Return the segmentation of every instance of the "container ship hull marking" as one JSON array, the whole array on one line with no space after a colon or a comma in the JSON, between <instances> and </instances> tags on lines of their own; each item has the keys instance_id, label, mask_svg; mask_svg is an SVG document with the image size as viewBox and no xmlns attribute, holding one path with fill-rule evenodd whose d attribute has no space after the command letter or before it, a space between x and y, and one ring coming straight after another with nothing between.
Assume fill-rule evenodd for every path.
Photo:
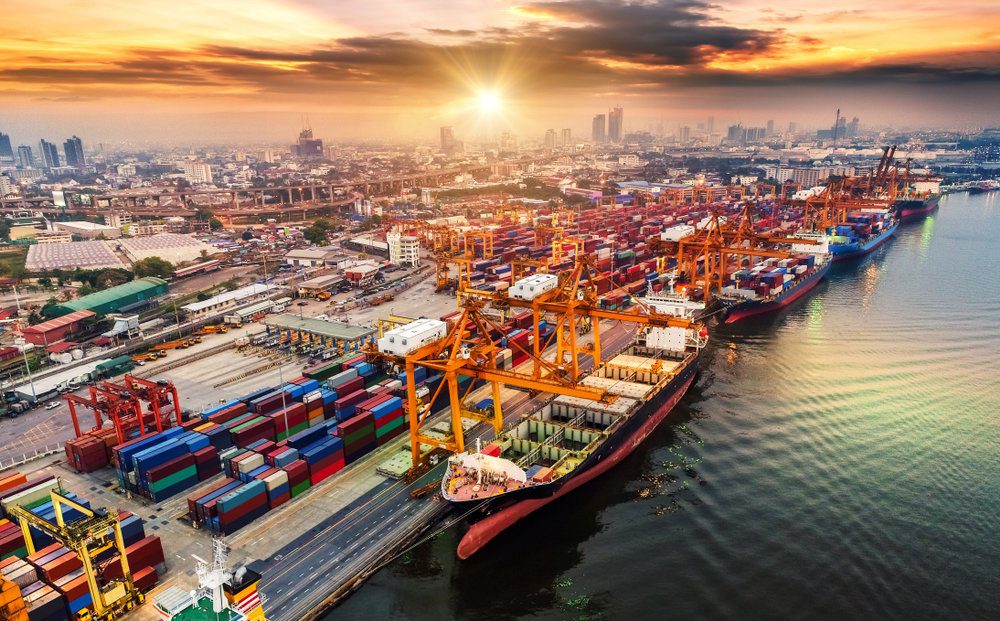
<instances>
[{"instance_id":1,"label":"container ship hull marking","mask_svg":"<svg viewBox=\"0 0 1000 621\"><path fill-rule=\"evenodd\" d=\"M877 235L862 243L860 242L840 244L831 244L830 247L833 262L839 262L854 259L865 255L873 251L887 241L895 232L898 227L898 222L894 222Z\"/></svg>"},{"instance_id":2,"label":"container ship hull marking","mask_svg":"<svg viewBox=\"0 0 1000 621\"><path fill-rule=\"evenodd\" d=\"M914 220L924 217L937 209L939 205L940 197L933 197L925 200L918 199L902 201L897 208L897 213L900 220Z\"/></svg>"},{"instance_id":3,"label":"container ship hull marking","mask_svg":"<svg viewBox=\"0 0 1000 621\"><path fill-rule=\"evenodd\" d=\"M733 323L757 315L775 311L792 303L810 291L821 282L830 268L831 262L827 260L811 274L801 280L792 287L782 291L776 298L768 301L750 300L738 302L729 307L724 323Z\"/></svg>"},{"instance_id":4,"label":"container ship hull marking","mask_svg":"<svg viewBox=\"0 0 1000 621\"><path fill-rule=\"evenodd\" d=\"M540 487L549 495L541 498L528 496L543 493L541 490L523 489L523 493L505 494L490 500L456 503L460 509L470 504L487 503L470 518L471 525L459 543L457 554L460 559L467 559L498 535L518 521L600 475L629 455L667 416L693 383L700 357L700 352L669 382L656 394L652 395L627 422L569 476L564 477L554 484ZM665 395L670 395L664 402L658 400Z\"/></svg>"}]
</instances>

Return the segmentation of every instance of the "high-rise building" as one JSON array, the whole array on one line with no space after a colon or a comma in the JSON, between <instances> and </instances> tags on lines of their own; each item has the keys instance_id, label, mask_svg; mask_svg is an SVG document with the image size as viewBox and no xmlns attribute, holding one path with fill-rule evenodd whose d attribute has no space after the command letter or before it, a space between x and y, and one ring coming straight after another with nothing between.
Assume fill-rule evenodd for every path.
<instances>
[{"instance_id":1,"label":"high-rise building","mask_svg":"<svg viewBox=\"0 0 1000 621\"><path fill-rule=\"evenodd\" d=\"M556 131L553 129L548 129L545 134L544 141L545 147L551 149L556 146Z\"/></svg>"},{"instance_id":2,"label":"high-rise building","mask_svg":"<svg viewBox=\"0 0 1000 621\"><path fill-rule=\"evenodd\" d=\"M572 143L572 134L570 128L565 128L561 130L561 144L564 146L570 146Z\"/></svg>"},{"instance_id":3,"label":"high-rise building","mask_svg":"<svg viewBox=\"0 0 1000 621\"><path fill-rule=\"evenodd\" d=\"M0 132L0 161L7 161L11 162L14 161L15 157L10 140L10 138L7 134Z\"/></svg>"},{"instance_id":4,"label":"high-rise building","mask_svg":"<svg viewBox=\"0 0 1000 621\"><path fill-rule=\"evenodd\" d=\"M192 184L205 184L212 183L213 179L211 168L208 164L192 160L185 160L183 164L184 178Z\"/></svg>"},{"instance_id":5,"label":"high-rise building","mask_svg":"<svg viewBox=\"0 0 1000 621\"><path fill-rule=\"evenodd\" d=\"M18 194L18 187L8 175L4 173L0 173L0 197L14 196Z\"/></svg>"},{"instance_id":6,"label":"high-rise building","mask_svg":"<svg viewBox=\"0 0 1000 621\"><path fill-rule=\"evenodd\" d=\"M788 127L788 131L791 135L792 134L796 133L797 129L797 123L795 122L789 122Z\"/></svg>"},{"instance_id":7,"label":"high-rise building","mask_svg":"<svg viewBox=\"0 0 1000 621\"><path fill-rule=\"evenodd\" d=\"M59 167L60 163L57 146L54 144L42 139L39 143L41 155L41 162L44 168L49 169Z\"/></svg>"},{"instance_id":8,"label":"high-rise building","mask_svg":"<svg viewBox=\"0 0 1000 621\"><path fill-rule=\"evenodd\" d=\"M715 121L714 116L708 116L706 124L706 131L708 134L712 134L714 130L714 123Z\"/></svg>"},{"instance_id":9,"label":"high-rise building","mask_svg":"<svg viewBox=\"0 0 1000 621\"><path fill-rule=\"evenodd\" d=\"M322 159L324 155L323 144L322 139L314 139L312 128L306 128L301 131L296 144L291 145L291 154L296 157L300 157L306 159Z\"/></svg>"},{"instance_id":10,"label":"high-rise building","mask_svg":"<svg viewBox=\"0 0 1000 621\"><path fill-rule=\"evenodd\" d=\"M592 141L596 143L602 143L606 141L606 118L604 114L598 114L593 117L592 126Z\"/></svg>"},{"instance_id":11,"label":"high-rise building","mask_svg":"<svg viewBox=\"0 0 1000 621\"><path fill-rule=\"evenodd\" d=\"M682 144L686 144L690 141L691 129L689 126L684 126L680 128L679 135L679 139Z\"/></svg>"},{"instance_id":12,"label":"high-rise building","mask_svg":"<svg viewBox=\"0 0 1000 621\"><path fill-rule=\"evenodd\" d=\"M617 106L609 112L608 123L608 141L615 143L619 143L622 141L624 133L623 124L623 107Z\"/></svg>"},{"instance_id":13,"label":"high-rise building","mask_svg":"<svg viewBox=\"0 0 1000 621\"><path fill-rule=\"evenodd\" d=\"M515 135L508 131L503 131L500 136L499 145L500 151L505 152L513 152L517 151L517 139Z\"/></svg>"},{"instance_id":14,"label":"high-rise building","mask_svg":"<svg viewBox=\"0 0 1000 621\"><path fill-rule=\"evenodd\" d=\"M726 143L732 145L740 145L744 143L746 138L746 132L740 123L735 125L729 126L727 134Z\"/></svg>"},{"instance_id":15,"label":"high-rise building","mask_svg":"<svg viewBox=\"0 0 1000 621\"><path fill-rule=\"evenodd\" d=\"M847 126L847 137L853 138L858 135L859 123L859 117L853 117L851 122Z\"/></svg>"},{"instance_id":16,"label":"high-rise building","mask_svg":"<svg viewBox=\"0 0 1000 621\"><path fill-rule=\"evenodd\" d=\"M23 168L34 168L34 160L31 147L26 145L20 145L17 150L19 165Z\"/></svg>"},{"instance_id":17,"label":"high-rise building","mask_svg":"<svg viewBox=\"0 0 1000 621\"><path fill-rule=\"evenodd\" d=\"M66 165L68 166L80 168L85 166L85 158L81 139L75 135L64 142L64 150L66 158Z\"/></svg>"},{"instance_id":18,"label":"high-rise building","mask_svg":"<svg viewBox=\"0 0 1000 621\"><path fill-rule=\"evenodd\" d=\"M442 126L440 130L441 150L447 154L454 154L462 152L464 146L462 142L456 139L453 127L449 126Z\"/></svg>"},{"instance_id":19,"label":"high-rise building","mask_svg":"<svg viewBox=\"0 0 1000 621\"><path fill-rule=\"evenodd\" d=\"M766 126L766 136L769 137L773 136L775 132L774 131L775 124L774 120L768 120Z\"/></svg>"}]
</instances>

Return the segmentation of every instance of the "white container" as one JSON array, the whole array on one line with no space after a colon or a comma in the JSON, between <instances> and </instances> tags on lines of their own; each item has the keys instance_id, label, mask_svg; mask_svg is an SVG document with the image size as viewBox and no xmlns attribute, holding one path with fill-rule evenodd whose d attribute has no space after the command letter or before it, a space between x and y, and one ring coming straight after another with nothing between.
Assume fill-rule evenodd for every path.
<instances>
[{"instance_id":1,"label":"white container","mask_svg":"<svg viewBox=\"0 0 1000 621\"><path fill-rule=\"evenodd\" d=\"M384 333L383 337L377 340L379 352L399 356L404 356L416 350L425 345L444 338L447 334L447 324L439 320L424 318L401 326Z\"/></svg>"},{"instance_id":2,"label":"white container","mask_svg":"<svg viewBox=\"0 0 1000 621\"><path fill-rule=\"evenodd\" d=\"M670 227L660 233L660 239L663 241L679 241L683 238L694 234L696 230L695 227L688 225L678 225L676 226Z\"/></svg>"},{"instance_id":3,"label":"white container","mask_svg":"<svg viewBox=\"0 0 1000 621\"><path fill-rule=\"evenodd\" d=\"M513 286L509 288L509 294L512 298L524 300L532 300L545 293L555 289L558 285L558 276L551 274L535 274L516 281Z\"/></svg>"}]
</instances>

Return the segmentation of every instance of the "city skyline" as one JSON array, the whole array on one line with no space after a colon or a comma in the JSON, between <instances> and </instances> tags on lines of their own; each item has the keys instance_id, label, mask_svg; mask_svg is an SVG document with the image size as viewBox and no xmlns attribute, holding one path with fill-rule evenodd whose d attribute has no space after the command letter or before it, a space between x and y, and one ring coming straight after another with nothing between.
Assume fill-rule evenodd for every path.
<instances>
[{"instance_id":1,"label":"city skyline","mask_svg":"<svg viewBox=\"0 0 1000 621\"><path fill-rule=\"evenodd\" d=\"M712 114L721 123L761 124L773 118L826 128L836 108L849 109L872 124L980 126L997 122L992 100L1000 93L1000 9L993 2L970 0L945 6L924 2L836 2L806 11L789 2L736 1L720 6L697 0L620 3L607 1L431 3L409 6L379 1L338 3L335 10L310 1L258 2L253 12L229 0L181 14L163 0L85 5L55 0L13 0L1 26L5 64L0 73L9 134L20 145L45 135L83 135L88 141L215 142L274 141L302 128L302 117L308 114L317 135L330 140L434 139L439 126L450 125L463 137L506 132L541 136L548 127L570 127L576 135L589 135L594 114L626 107L624 132L687 124Z\"/></svg>"}]
</instances>

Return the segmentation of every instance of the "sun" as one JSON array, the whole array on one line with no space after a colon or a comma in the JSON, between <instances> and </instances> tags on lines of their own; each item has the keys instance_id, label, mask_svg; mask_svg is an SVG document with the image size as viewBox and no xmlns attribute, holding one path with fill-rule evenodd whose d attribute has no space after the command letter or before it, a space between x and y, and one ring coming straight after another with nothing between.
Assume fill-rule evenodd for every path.
<instances>
[{"instance_id":1,"label":"sun","mask_svg":"<svg viewBox=\"0 0 1000 621\"><path fill-rule=\"evenodd\" d=\"M492 91L483 91L479 93L479 105L481 112L489 114L495 114L501 111L502 106L502 102L498 94Z\"/></svg>"}]
</instances>

